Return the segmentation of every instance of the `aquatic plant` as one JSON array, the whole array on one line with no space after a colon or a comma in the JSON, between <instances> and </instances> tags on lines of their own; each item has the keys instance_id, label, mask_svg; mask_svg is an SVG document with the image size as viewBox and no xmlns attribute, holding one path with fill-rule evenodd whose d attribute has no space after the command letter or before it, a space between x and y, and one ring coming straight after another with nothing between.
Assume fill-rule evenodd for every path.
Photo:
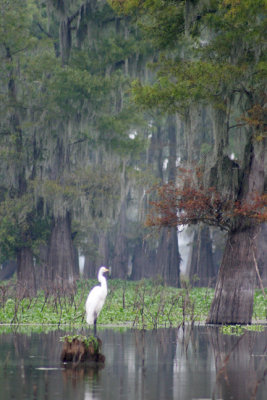
<instances>
[{"instance_id":1,"label":"aquatic plant","mask_svg":"<svg viewBox=\"0 0 267 400\"><path fill-rule=\"evenodd\" d=\"M117 280L110 280L107 300L98 319L99 325L126 326L141 329L155 329L159 327L180 326L188 323L192 324L206 320L213 296L214 290L210 288L193 288L185 284L183 288L166 287L160 281L144 280L137 282ZM10 324L15 327L24 324L37 324L44 329L47 325L59 327L75 327L86 326L85 317L85 303L89 290L96 282L95 280L77 282L76 292L53 290L49 292L40 291L37 296L31 297L16 296L15 282L0 284L0 324ZM255 295L254 314L254 320L260 322L266 319L266 301L261 291L257 290Z\"/></svg>"},{"instance_id":2,"label":"aquatic plant","mask_svg":"<svg viewBox=\"0 0 267 400\"><path fill-rule=\"evenodd\" d=\"M220 329L220 330L223 334L230 335L240 336L244 334L247 331L259 332L263 332L266 326L257 324L255 325L223 325Z\"/></svg>"},{"instance_id":3,"label":"aquatic plant","mask_svg":"<svg viewBox=\"0 0 267 400\"><path fill-rule=\"evenodd\" d=\"M76 334L74 335L66 335L62 337L60 337L60 341L63 342L67 341L65 342L71 343L75 340L79 340L78 341L83 343L87 349L88 349L90 345L94 345L93 346L96 353L99 349L99 343L96 337L91 335L91 336L88 337L84 335Z\"/></svg>"}]
</instances>

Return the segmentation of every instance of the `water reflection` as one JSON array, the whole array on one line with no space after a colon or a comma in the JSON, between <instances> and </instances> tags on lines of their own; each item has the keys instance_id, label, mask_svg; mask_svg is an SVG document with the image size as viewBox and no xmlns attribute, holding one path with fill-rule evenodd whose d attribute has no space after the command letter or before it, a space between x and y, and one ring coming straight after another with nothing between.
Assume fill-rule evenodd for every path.
<instances>
[{"instance_id":1,"label":"water reflection","mask_svg":"<svg viewBox=\"0 0 267 400\"><path fill-rule=\"evenodd\" d=\"M267 375L267 362L266 351L267 339L266 331L260 335L254 332L246 332L242 337L230 336L220 334L217 329L210 328L209 334L211 343L214 350L216 371L217 375L216 380L217 384L217 388L219 388L223 399L244 400L252 400L257 398L261 399L266 398L266 382L264 386L265 373Z\"/></svg>"},{"instance_id":2,"label":"water reflection","mask_svg":"<svg viewBox=\"0 0 267 400\"><path fill-rule=\"evenodd\" d=\"M66 366L65 365L62 373L64 389L67 393L70 391L74 390L84 394L83 397L85 399L99 399L100 385L100 376L99 372L105 367L103 366L96 366L80 365L74 368L70 365Z\"/></svg>"},{"instance_id":3,"label":"water reflection","mask_svg":"<svg viewBox=\"0 0 267 400\"><path fill-rule=\"evenodd\" d=\"M261 400L265 399L267 386L263 378L266 371L266 331L261 333L247 332L242 339L221 334L217 328L199 326L192 329L188 327L181 329L170 328L147 332L130 330L124 331L106 329L98 331L103 343L102 352L106 357L105 365L80 365L76 368L60 364L61 343L58 339L66 333L62 331L39 334L0 333L0 375L1 399L38 399L112 400L124 399L131 400L169 400L216 399Z\"/></svg>"}]
</instances>

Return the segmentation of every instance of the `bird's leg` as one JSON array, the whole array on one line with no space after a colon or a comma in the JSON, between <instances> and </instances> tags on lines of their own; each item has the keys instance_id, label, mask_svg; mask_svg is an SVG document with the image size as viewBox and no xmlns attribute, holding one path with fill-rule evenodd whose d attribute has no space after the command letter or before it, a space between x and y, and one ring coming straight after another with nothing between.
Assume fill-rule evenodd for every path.
<instances>
[{"instance_id":1,"label":"bird's leg","mask_svg":"<svg viewBox=\"0 0 267 400\"><path fill-rule=\"evenodd\" d=\"M94 336L96 337L97 330L96 326L97 322L97 319L95 319L94 322Z\"/></svg>"}]
</instances>

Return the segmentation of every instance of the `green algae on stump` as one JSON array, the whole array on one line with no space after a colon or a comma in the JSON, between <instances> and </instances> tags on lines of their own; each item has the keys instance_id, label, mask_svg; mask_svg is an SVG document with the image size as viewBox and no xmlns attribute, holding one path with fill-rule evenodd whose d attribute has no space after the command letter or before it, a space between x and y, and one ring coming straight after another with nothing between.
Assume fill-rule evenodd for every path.
<instances>
[{"instance_id":1,"label":"green algae on stump","mask_svg":"<svg viewBox=\"0 0 267 400\"><path fill-rule=\"evenodd\" d=\"M77 363L89 361L90 362L94 362L105 363L105 357L100 351L102 343L100 339L92 336L88 337L80 335L76 335L72 336L65 336L60 339L63 341L63 345L60 358L62 362L70 362Z\"/></svg>"}]
</instances>

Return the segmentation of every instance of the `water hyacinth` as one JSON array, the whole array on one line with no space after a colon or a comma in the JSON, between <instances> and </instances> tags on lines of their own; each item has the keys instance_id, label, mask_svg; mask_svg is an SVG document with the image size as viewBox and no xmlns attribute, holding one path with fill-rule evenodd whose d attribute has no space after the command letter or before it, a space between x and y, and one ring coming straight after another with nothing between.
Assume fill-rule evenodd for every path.
<instances>
[{"instance_id":1,"label":"water hyacinth","mask_svg":"<svg viewBox=\"0 0 267 400\"><path fill-rule=\"evenodd\" d=\"M144 280L138 282L117 280L110 280L107 299L99 318L99 325L120 326L134 327L140 329L155 329L161 327L175 327L189 323L204 323L207 317L214 292L212 288L193 288L188 285L182 288L165 287L160 281ZM18 325L25 324L81 326L87 326L85 319L85 302L90 288L95 285L96 280L78 281L75 294L58 290L45 293L41 290L36 297L16 296L14 283L5 284L0 286L0 324L9 324ZM260 323L266 319L266 302L261 291L256 291L255 295L253 320Z\"/></svg>"}]
</instances>

